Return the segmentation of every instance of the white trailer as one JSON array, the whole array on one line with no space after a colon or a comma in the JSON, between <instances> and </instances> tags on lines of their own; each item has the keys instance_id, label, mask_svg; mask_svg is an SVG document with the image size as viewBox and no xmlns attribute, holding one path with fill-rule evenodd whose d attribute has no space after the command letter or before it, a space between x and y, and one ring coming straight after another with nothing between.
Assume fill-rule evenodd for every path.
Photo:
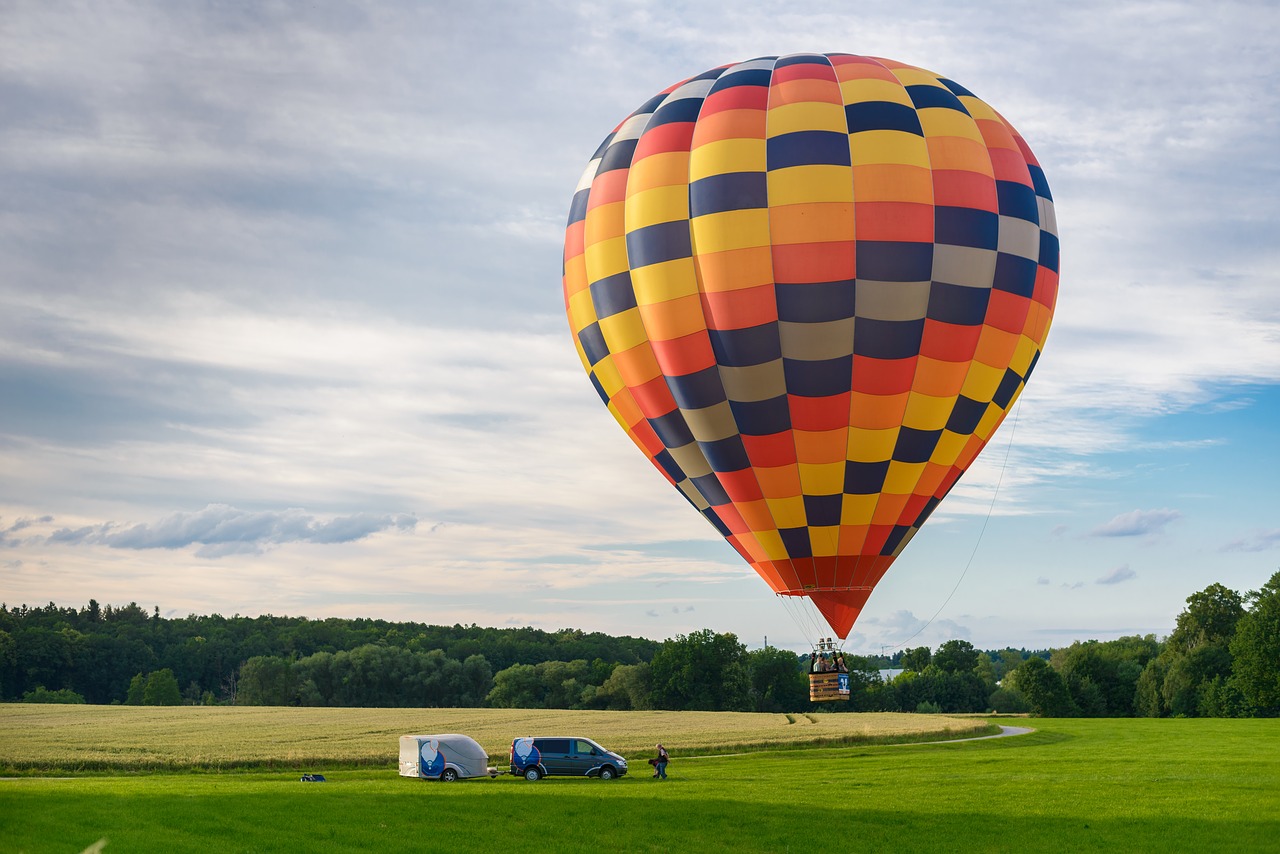
<instances>
[{"instance_id":1,"label":"white trailer","mask_svg":"<svg viewBox=\"0 0 1280 854\"><path fill-rule=\"evenodd\" d=\"M408 777L449 782L464 778L484 776L496 777L497 769L489 765L487 753L476 741L468 736L459 734L439 734L435 735L404 735L399 738L399 775Z\"/></svg>"}]
</instances>

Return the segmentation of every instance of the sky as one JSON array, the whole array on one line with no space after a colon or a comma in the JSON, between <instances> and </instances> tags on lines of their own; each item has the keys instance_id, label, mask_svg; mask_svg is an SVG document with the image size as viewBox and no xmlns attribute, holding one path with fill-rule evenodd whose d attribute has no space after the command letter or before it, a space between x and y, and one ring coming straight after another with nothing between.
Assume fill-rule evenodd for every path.
<instances>
[{"instance_id":1,"label":"sky","mask_svg":"<svg viewBox=\"0 0 1280 854\"><path fill-rule=\"evenodd\" d=\"M981 648L1041 648L1170 630L1187 597L1215 582L1243 592L1259 588L1280 566L1280 167L1280 7L1270 2L868 2L835 4L590 2L75 2L0 0L0 600L10 605L138 604L168 614L331 616L608 632L664 639L704 629L734 633L749 647L807 648L803 624L633 447L594 394L569 338L560 279L564 221L580 173L603 136L651 95L706 69L756 56L818 51L884 56L947 75L999 110L1035 150L1053 191L1063 254L1058 308L1044 353L1014 413L875 590L844 648L868 654L962 638Z\"/></svg>"}]
</instances>

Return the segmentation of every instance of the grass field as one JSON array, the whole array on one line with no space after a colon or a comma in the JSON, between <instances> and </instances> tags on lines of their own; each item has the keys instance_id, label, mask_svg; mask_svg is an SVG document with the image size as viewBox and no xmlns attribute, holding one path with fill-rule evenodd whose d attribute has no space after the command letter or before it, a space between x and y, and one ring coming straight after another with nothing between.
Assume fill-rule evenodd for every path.
<instances>
[{"instance_id":1,"label":"grass field","mask_svg":"<svg viewBox=\"0 0 1280 854\"><path fill-rule=\"evenodd\" d=\"M942 738L993 731L983 719L925 715L828 713L783 715L746 713L642 712L480 709L333 709L241 707L150 707L0 704L0 773L273 768L322 771L324 767L395 767L400 734L462 732L478 740L496 762L506 761L513 737L546 734L584 734L625 755L651 750L658 741L686 755L760 749L781 745L829 745Z\"/></svg>"},{"instance_id":2,"label":"grass field","mask_svg":"<svg viewBox=\"0 0 1280 854\"><path fill-rule=\"evenodd\" d=\"M695 851L798 852L861 851L1118 851L1275 851L1280 845L1280 726L1269 720L1138 720L1033 720L1031 735L964 743L883 745L764 751L750 754L692 757L674 751L669 781L660 784L641 772L614 782L554 779L531 783L508 776L445 785L400 778L392 770L364 767L330 773L326 783L303 783L286 771L185 774L161 773L18 778L0 781L0 850L18 852L76 852L105 839L104 851L525 851Z\"/></svg>"}]
</instances>

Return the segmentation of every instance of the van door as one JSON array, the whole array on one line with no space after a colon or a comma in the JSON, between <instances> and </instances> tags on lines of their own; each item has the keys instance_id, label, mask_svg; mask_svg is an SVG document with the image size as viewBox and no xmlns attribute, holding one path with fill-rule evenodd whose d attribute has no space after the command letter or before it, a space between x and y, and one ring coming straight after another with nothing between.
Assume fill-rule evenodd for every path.
<instances>
[{"instance_id":1,"label":"van door","mask_svg":"<svg viewBox=\"0 0 1280 854\"><path fill-rule=\"evenodd\" d=\"M578 775L585 775L589 771L601 764L603 755L591 741L576 738L573 742L574 752L574 773Z\"/></svg>"},{"instance_id":2,"label":"van door","mask_svg":"<svg viewBox=\"0 0 1280 854\"><path fill-rule=\"evenodd\" d=\"M535 744L541 755L541 761L549 775L572 775L586 772L578 772L574 765L571 750L571 743L569 739L546 738L548 739L535 739Z\"/></svg>"}]
</instances>

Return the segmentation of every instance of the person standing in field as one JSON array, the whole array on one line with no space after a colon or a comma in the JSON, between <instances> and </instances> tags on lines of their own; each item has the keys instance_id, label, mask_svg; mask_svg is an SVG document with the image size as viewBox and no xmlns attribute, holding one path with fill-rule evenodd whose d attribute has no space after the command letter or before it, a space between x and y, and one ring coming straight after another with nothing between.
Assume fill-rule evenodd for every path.
<instances>
[{"instance_id":1,"label":"person standing in field","mask_svg":"<svg viewBox=\"0 0 1280 854\"><path fill-rule=\"evenodd\" d=\"M669 756L667 750L660 743L656 745L657 749L657 756L654 764L655 772L653 776L657 779L663 780L667 779L666 768L669 761Z\"/></svg>"}]
</instances>

